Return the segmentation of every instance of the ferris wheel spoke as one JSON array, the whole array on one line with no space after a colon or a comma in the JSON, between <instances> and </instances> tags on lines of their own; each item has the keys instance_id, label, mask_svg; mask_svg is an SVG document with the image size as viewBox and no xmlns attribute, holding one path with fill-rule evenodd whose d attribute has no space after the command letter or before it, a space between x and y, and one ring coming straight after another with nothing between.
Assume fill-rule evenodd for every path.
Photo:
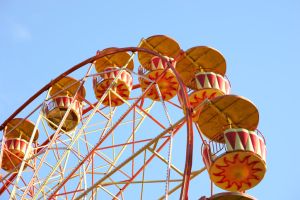
<instances>
[{"instance_id":1,"label":"ferris wheel spoke","mask_svg":"<svg viewBox=\"0 0 300 200\"><path fill-rule=\"evenodd\" d=\"M182 187L183 183L183 180L182 179L178 182L181 182L170 190L168 190L168 194L167 195L170 195L175 192ZM206 167L202 167L204 168L198 170L191 173L191 180L192 180L198 176L199 175L206 170ZM160 198L157 199L162 200L166 199L166 194L165 195L160 197Z\"/></svg>"},{"instance_id":2,"label":"ferris wheel spoke","mask_svg":"<svg viewBox=\"0 0 300 200\"><path fill-rule=\"evenodd\" d=\"M83 171L81 172L83 172L81 176L79 176L79 178L77 186L73 193L73 195L71 199L74 199L75 195L82 190L85 190L87 187L87 177L86 179L87 174L88 173L86 173L90 165L93 165L93 160L89 160L86 164L87 165L83 165L81 170ZM84 185L82 188L82 184ZM64 187L66 187L65 185Z\"/></svg>"},{"instance_id":3,"label":"ferris wheel spoke","mask_svg":"<svg viewBox=\"0 0 300 200\"><path fill-rule=\"evenodd\" d=\"M141 186L140 192L141 190L140 195L140 199L142 200L143 198L144 189L145 177L146 169L144 169L142 173ZM143 161L143 165L145 165L146 161L147 153L146 149L144 152Z\"/></svg>"},{"instance_id":4,"label":"ferris wheel spoke","mask_svg":"<svg viewBox=\"0 0 300 200\"><path fill-rule=\"evenodd\" d=\"M113 167L117 167L116 166L114 161L109 159L105 154L100 151L96 152L95 155L96 155L100 158L108 163L109 169ZM121 172L120 173L129 178L130 177L129 174L128 174L122 170L121 169L117 171ZM107 172L104 172L105 175ZM107 171L109 171L108 169Z\"/></svg>"},{"instance_id":5,"label":"ferris wheel spoke","mask_svg":"<svg viewBox=\"0 0 300 200\"><path fill-rule=\"evenodd\" d=\"M144 170L151 161L155 156L155 154L154 154L150 156L143 166L136 171L132 176L121 189L116 195L117 196L118 196L121 194L121 190L123 192L134 180L139 174L140 172ZM158 149L158 151L162 150L164 146L168 143L168 137L162 145L161 143L161 145Z\"/></svg>"},{"instance_id":6,"label":"ferris wheel spoke","mask_svg":"<svg viewBox=\"0 0 300 200\"><path fill-rule=\"evenodd\" d=\"M133 127L132 134L128 138L125 143L127 143L132 140L134 139L134 133L138 131L138 130L142 124L146 117L145 114L137 124L136 127ZM124 145L117 156L114 160L114 166L115 164L116 163L117 163L119 159L127 147L127 145ZM107 171L107 173L112 170L113 166L113 164ZM153 102L148 109L150 110L148 111L150 111L154 104ZM133 110L136 111L136 109ZM113 147L112 149L114 149Z\"/></svg>"},{"instance_id":7,"label":"ferris wheel spoke","mask_svg":"<svg viewBox=\"0 0 300 200\"><path fill-rule=\"evenodd\" d=\"M170 126L172 126L171 118L170 117L169 113L165 104L165 101L164 101L159 87L156 83L155 86L157 94L158 92L159 99L163 106L164 111L167 118Z\"/></svg>"},{"instance_id":8,"label":"ferris wheel spoke","mask_svg":"<svg viewBox=\"0 0 300 200\"><path fill-rule=\"evenodd\" d=\"M171 162L172 158L172 154L173 140L173 134L171 131L170 136L170 138L168 152L167 167L166 185L165 188L166 199L168 199L169 184L170 180L170 175L171 167L173 170Z\"/></svg>"},{"instance_id":9,"label":"ferris wheel spoke","mask_svg":"<svg viewBox=\"0 0 300 200\"><path fill-rule=\"evenodd\" d=\"M176 127L174 126L182 126L184 121L185 121L185 117L184 117L179 120L172 126L164 130L164 131L142 148L135 152L132 156L128 157L125 161L120 164L115 168L108 173L95 183L94 186L89 187L88 189L79 195L76 199L77 200L81 199L82 198L90 192L91 192L96 185L99 185L121 168L127 164L129 162L135 157L140 154L153 144L160 138L164 136L164 135L168 133ZM136 173L130 180L132 181L137 175ZM141 171L141 169L144 169L146 165L145 165L138 171ZM154 154L151 156L152 160L155 155ZM148 160L145 164L149 163L149 158ZM128 185L127 183L126 186L122 188L126 188ZM120 195L120 193L116 194L119 195ZM164 143L165 145L165 142Z\"/></svg>"},{"instance_id":10,"label":"ferris wheel spoke","mask_svg":"<svg viewBox=\"0 0 300 200\"><path fill-rule=\"evenodd\" d=\"M116 92L112 90L111 92L126 104L127 104L128 107L131 107L131 103L130 102L126 100L117 93ZM141 112L138 110L135 111L141 116L144 116L145 114L143 111Z\"/></svg>"},{"instance_id":11,"label":"ferris wheel spoke","mask_svg":"<svg viewBox=\"0 0 300 200\"><path fill-rule=\"evenodd\" d=\"M138 105L136 107L140 110L152 120L158 125L162 128L165 129L165 126L149 113L150 111L148 107L148 109L144 109ZM153 100L153 105L155 103Z\"/></svg>"},{"instance_id":12,"label":"ferris wheel spoke","mask_svg":"<svg viewBox=\"0 0 300 200\"><path fill-rule=\"evenodd\" d=\"M151 148L147 148L147 150L149 150L151 152L158 158L167 165L168 165L169 161L170 160L166 159L156 151ZM170 168L174 170L176 172L181 176L183 176L183 172L178 169L175 165L171 164L170 163Z\"/></svg>"},{"instance_id":13,"label":"ferris wheel spoke","mask_svg":"<svg viewBox=\"0 0 300 200\"><path fill-rule=\"evenodd\" d=\"M87 108L83 110L83 115L87 114L88 112L94 109L98 102L94 103L92 103L85 98L84 100L83 98L83 102L84 102L90 106L88 107ZM96 112L97 113L101 115L107 119L108 120L109 120L109 116L106 115L101 109L97 109ZM85 118L85 116L82 116L83 118L84 120ZM87 118L89 116L87 115L86 115Z\"/></svg>"}]
</instances>

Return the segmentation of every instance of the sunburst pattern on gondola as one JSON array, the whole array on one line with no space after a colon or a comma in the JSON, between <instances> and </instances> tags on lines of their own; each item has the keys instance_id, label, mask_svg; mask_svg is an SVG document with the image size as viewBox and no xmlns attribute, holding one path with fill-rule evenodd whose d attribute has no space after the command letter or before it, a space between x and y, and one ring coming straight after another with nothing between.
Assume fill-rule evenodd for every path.
<instances>
[{"instance_id":1,"label":"sunburst pattern on gondola","mask_svg":"<svg viewBox=\"0 0 300 200\"><path fill-rule=\"evenodd\" d=\"M228 153L216 159L216 160L212 165L209 172L212 180L217 186L223 189L230 191L244 191L249 189L253 187L259 183L263 179L266 169L265 163L261 159L261 158L252 152L244 152L236 152Z\"/></svg>"},{"instance_id":2,"label":"sunburst pattern on gondola","mask_svg":"<svg viewBox=\"0 0 300 200\"><path fill-rule=\"evenodd\" d=\"M143 91L147 90L148 86L152 88L149 88L147 93L146 96L147 97L153 100L158 101L160 100L159 94L157 89L159 89L160 94L161 92L162 99L167 101L168 100L172 98L177 94L178 86L178 81L175 76L171 70L167 70L163 75L164 70L154 70L145 75L148 79L148 80L140 78L139 80ZM152 85L150 80L154 81L153 82L157 80L161 75L162 77L157 82L158 88L155 87L155 85Z\"/></svg>"},{"instance_id":3,"label":"sunburst pattern on gondola","mask_svg":"<svg viewBox=\"0 0 300 200\"><path fill-rule=\"evenodd\" d=\"M107 90L110 88L109 94L105 97L102 103L104 105L109 106L119 106L123 104L124 100L128 100L132 87L132 77L130 73L124 70L120 71L119 72L119 68L115 67L107 67L104 71L105 73L101 75L103 76L94 77L93 82L95 95L98 100L100 100Z\"/></svg>"},{"instance_id":4,"label":"sunburst pattern on gondola","mask_svg":"<svg viewBox=\"0 0 300 200\"><path fill-rule=\"evenodd\" d=\"M120 98L127 100L129 97L131 89L131 86L122 81L118 80L116 84L116 86L112 87L111 90L107 96L104 99L102 103L104 105L118 106L123 104L125 102ZM102 96L108 88L109 88L113 81L113 79L108 79L103 81L96 87L95 88L96 99L101 99ZM118 94L118 96L116 95L114 94ZM112 92L111 91L114 91L114 93Z\"/></svg>"}]
</instances>

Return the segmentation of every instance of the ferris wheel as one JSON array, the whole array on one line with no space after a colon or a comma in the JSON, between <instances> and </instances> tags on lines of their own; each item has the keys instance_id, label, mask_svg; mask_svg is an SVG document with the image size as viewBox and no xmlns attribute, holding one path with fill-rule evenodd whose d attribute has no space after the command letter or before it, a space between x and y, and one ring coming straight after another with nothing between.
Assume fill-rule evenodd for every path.
<instances>
[{"instance_id":1,"label":"ferris wheel","mask_svg":"<svg viewBox=\"0 0 300 200\"><path fill-rule=\"evenodd\" d=\"M258 110L252 102L244 97L230 94L230 83L226 76L226 63L222 54L213 48L205 46L196 46L184 51L174 39L164 35L155 35L142 40L137 47L117 48L107 48L97 52L96 55L74 66L51 81L29 99L6 120L1 125L2 134L0 158L0 197L12 199L187 199L193 191L189 190L195 179L204 173L208 174L208 179L211 195L203 194L199 186L199 200L231 200L238 199L249 200L256 199L245 192L257 185L263 178L266 172L266 149L264 137L257 129L259 118ZM215 185L225 192L214 193ZM202 142L194 146L195 138Z\"/></svg>"}]
</instances>

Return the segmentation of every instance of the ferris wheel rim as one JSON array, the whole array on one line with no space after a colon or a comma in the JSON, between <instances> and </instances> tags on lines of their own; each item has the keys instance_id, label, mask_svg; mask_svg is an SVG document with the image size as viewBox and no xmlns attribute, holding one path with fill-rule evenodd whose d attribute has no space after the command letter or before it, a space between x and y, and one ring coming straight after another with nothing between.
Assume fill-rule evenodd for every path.
<instances>
[{"instance_id":1,"label":"ferris wheel rim","mask_svg":"<svg viewBox=\"0 0 300 200\"><path fill-rule=\"evenodd\" d=\"M185 116L187 124L187 136L186 151L184 173L180 195L180 199L188 199L188 191L191 172L192 166L193 142L193 136L192 119L191 114L192 112L190 104L188 99L188 95L185 89L186 88L179 75L168 59L156 52L148 49L137 47L126 47L124 48L114 48L108 51L103 52L99 52L94 56L87 59L81 62L67 70L52 80L38 91L32 96L23 103L19 108L2 123L0 127L0 132L4 129L9 122L11 120L15 117L22 111L32 102L36 99L43 93L52 87L56 83L63 78L67 76L73 72L88 64L92 64L96 60L103 57L120 52L124 52L128 51L135 52L143 52L151 54L159 57L166 62L168 67L173 71L180 86L178 94L182 97L183 109L185 109ZM0 189L0 193L1 195L8 186L6 182ZM12 181L16 177L14 173L8 180L10 185Z\"/></svg>"}]
</instances>

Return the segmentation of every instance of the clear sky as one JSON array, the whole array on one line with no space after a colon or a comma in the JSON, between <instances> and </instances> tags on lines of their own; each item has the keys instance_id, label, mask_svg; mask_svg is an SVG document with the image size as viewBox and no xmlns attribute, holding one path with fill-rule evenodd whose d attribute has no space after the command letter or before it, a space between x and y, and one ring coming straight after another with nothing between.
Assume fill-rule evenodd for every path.
<instances>
[{"instance_id":1,"label":"clear sky","mask_svg":"<svg viewBox=\"0 0 300 200\"><path fill-rule=\"evenodd\" d=\"M193 46L202 45L211 46L221 51L227 60L227 74L232 86L232 92L249 98L256 104L260 112L260 119L259 128L266 136L268 152L268 171L263 181L249 192L259 199L292 199L298 200L300 172L299 146L300 134L297 126L300 122L298 101L300 97L299 81L300 69L299 63L300 53L300 2L296 0L257 0L247 1L231 0L223 1L181 0L123 1L119 0L101 1L58 0L32 1L0 0L0 113L0 119L1 123L28 98L51 80L67 69L85 59L94 55L96 50L114 46L119 47L136 46L141 38L157 34L169 35L177 40L183 49L187 49ZM199 190L203 189L199 182Z\"/></svg>"}]
</instances>

